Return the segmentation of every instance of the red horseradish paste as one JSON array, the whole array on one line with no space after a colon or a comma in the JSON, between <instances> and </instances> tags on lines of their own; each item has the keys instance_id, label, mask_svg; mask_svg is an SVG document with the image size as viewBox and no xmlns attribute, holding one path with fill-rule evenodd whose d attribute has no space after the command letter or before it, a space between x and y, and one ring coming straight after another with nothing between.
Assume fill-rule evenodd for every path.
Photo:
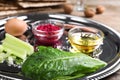
<instances>
[{"instance_id":1,"label":"red horseradish paste","mask_svg":"<svg viewBox=\"0 0 120 80\"><path fill-rule=\"evenodd\" d=\"M37 26L34 30L33 32L35 36L36 40L35 44L39 45L52 46L56 43L57 43L63 33L62 27L61 27L57 25L48 23L49 24L45 23L47 24L42 24Z\"/></svg>"}]
</instances>

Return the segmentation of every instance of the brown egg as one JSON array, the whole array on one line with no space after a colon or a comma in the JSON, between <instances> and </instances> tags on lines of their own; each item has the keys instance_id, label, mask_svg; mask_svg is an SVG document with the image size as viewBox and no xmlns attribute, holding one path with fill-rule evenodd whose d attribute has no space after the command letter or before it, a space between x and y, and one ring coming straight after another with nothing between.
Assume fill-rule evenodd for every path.
<instances>
[{"instance_id":1,"label":"brown egg","mask_svg":"<svg viewBox=\"0 0 120 80\"><path fill-rule=\"evenodd\" d=\"M73 10L73 5L71 4L65 4L63 5L64 11L66 14L70 14Z\"/></svg>"},{"instance_id":2,"label":"brown egg","mask_svg":"<svg viewBox=\"0 0 120 80\"><path fill-rule=\"evenodd\" d=\"M26 31L28 26L25 21L15 18L11 18L13 19L8 20L6 24L5 25L5 31L10 34L14 36L18 36L23 35L25 31Z\"/></svg>"},{"instance_id":3,"label":"brown egg","mask_svg":"<svg viewBox=\"0 0 120 80\"><path fill-rule=\"evenodd\" d=\"M86 8L84 12L86 18L87 17L93 17L95 15L95 11L91 8Z\"/></svg>"},{"instance_id":4,"label":"brown egg","mask_svg":"<svg viewBox=\"0 0 120 80\"><path fill-rule=\"evenodd\" d=\"M105 7L101 5L98 5L96 8L96 14L101 14L105 11Z\"/></svg>"}]
</instances>

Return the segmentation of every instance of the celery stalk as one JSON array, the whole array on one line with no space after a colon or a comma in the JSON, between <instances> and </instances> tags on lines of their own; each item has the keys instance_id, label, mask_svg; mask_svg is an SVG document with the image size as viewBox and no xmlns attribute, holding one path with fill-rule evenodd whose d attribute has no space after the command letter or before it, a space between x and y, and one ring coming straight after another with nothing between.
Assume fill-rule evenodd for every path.
<instances>
[{"instance_id":1,"label":"celery stalk","mask_svg":"<svg viewBox=\"0 0 120 80\"><path fill-rule=\"evenodd\" d=\"M0 53L0 63L4 62L5 58L7 57L5 53Z\"/></svg>"},{"instance_id":2,"label":"celery stalk","mask_svg":"<svg viewBox=\"0 0 120 80\"><path fill-rule=\"evenodd\" d=\"M31 55L34 51L33 45L32 47L29 43L28 43L21 40L7 33L6 34L5 36L7 37L3 40L3 44L4 42L8 42L15 46L20 47L18 48L22 48L26 50L28 55Z\"/></svg>"},{"instance_id":3,"label":"celery stalk","mask_svg":"<svg viewBox=\"0 0 120 80\"><path fill-rule=\"evenodd\" d=\"M9 56L8 59L8 65L13 65L14 63L14 58L11 56Z\"/></svg>"},{"instance_id":4,"label":"celery stalk","mask_svg":"<svg viewBox=\"0 0 120 80\"><path fill-rule=\"evenodd\" d=\"M1 54L3 50L3 46L1 45L0 45L0 52Z\"/></svg>"},{"instance_id":5,"label":"celery stalk","mask_svg":"<svg viewBox=\"0 0 120 80\"><path fill-rule=\"evenodd\" d=\"M18 51L21 55L24 54L28 55L27 54L27 51L25 49L17 47L18 46L11 45L11 43L6 43L8 42L2 44L3 47L6 46L10 48L12 50Z\"/></svg>"},{"instance_id":6,"label":"celery stalk","mask_svg":"<svg viewBox=\"0 0 120 80\"><path fill-rule=\"evenodd\" d=\"M16 65L16 63L21 65L25 60L26 60L27 56L31 55L34 51L34 50L33 46L28 43L21 40L7 33L5 34L5 38L6 39L2 40L2 44L0 46L0 60L1 64L5 59L7 61L9 65L14 65L14 60Z\"/></svg>"},{"instance_id":7,"label":"celery stalk","mask_svg":"<svg viewBox=\"0 0 120 80\"><path fill-rule=\"evenodd\" d=\"M17 46L11 44L11 43L4 42L2 45L5 49L6 51L10 51L10 53L22 59L25 59L27 55L26 50L23 49L19 47L15 47Z\"/></svg>"}]
</instances>

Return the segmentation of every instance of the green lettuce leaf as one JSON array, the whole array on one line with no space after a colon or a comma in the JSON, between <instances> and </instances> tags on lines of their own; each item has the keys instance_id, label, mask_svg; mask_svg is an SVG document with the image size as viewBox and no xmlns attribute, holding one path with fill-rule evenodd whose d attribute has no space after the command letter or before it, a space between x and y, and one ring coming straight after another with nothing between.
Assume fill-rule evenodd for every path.
<instances>
[{"instance_id":1,"label":"green lettuce leaf","mask_svg":"<svg viewBox=\"0 0 120 80\"><path fill-rule=\"evenodd\" d=\"M67 78L65 80L67 80L68 77L68 80L80 77L82 77L98 70L99 69L103 68L106 64L106 63L98 59L95 59L85 54L81 53L77 54L79 53L74 53L58 50L60 49L55 49L51 47L49 47L39 46L38 49L39 49L38 52L36 52L29 57L27 59L23 65L22 67L22 71L25 76L30 78L34 80L64 80L63 78Z\"/></svg>"}]
</instances>

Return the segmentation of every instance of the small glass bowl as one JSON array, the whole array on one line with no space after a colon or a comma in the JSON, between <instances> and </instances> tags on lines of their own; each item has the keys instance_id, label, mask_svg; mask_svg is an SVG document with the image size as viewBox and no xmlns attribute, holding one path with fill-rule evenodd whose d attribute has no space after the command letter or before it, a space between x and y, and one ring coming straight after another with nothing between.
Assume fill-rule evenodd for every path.
<instances>
[{"instance_id":1,"label":"small glass bowl","mask_svg":"<svg viewBox=\"0 0 120 80\"><path fill-rule=\"evenodd\" d=\"M64 31L64 23L59 21L55 21L50 19L46 20L43 20L37 21L32 24L32 31L36 39L36 44L41 45L47 46L51 46L55 44L62 36ZM59 29L54 29L57 27Z\"/></svg>"},{"instance_id":2,"label":"small glass bowl","mask_svg":"<svg viewBox=\"0 0 120 80\"><path fill-rule=\"evenodd\" d=\"M100 45L104 44L103 43L104 33L102 31L95 28L89 27L77 27L70 29L68 33L68 38L71 45L73 49L72 51L81 52L88 54L90 54L94 52L94 51L100 47Z\"/></svg>"}]
</instances>

